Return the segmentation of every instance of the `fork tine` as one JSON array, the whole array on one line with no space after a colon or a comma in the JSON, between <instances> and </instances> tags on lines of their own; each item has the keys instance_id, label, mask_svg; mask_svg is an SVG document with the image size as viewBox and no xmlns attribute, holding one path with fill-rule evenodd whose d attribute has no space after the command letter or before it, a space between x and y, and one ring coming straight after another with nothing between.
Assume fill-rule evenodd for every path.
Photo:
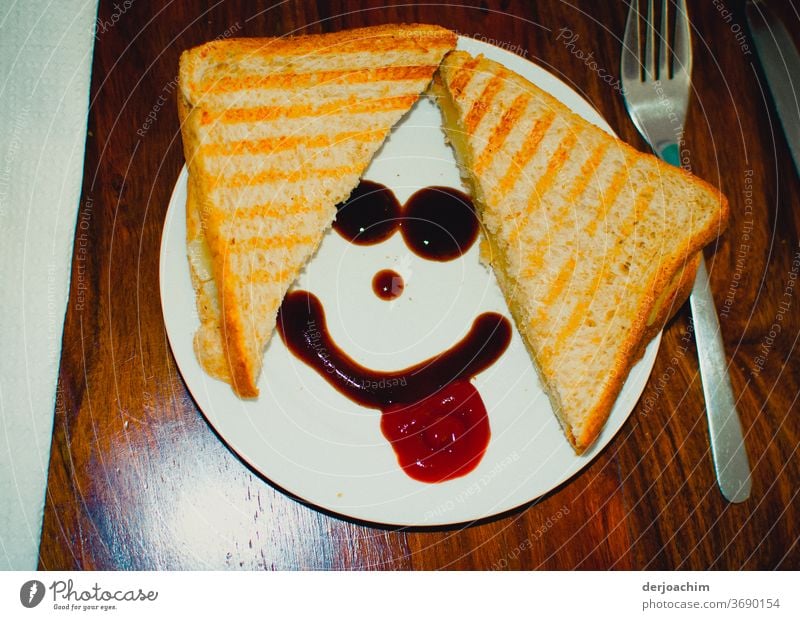
<instances>
[{"instance_id":1,"label":"fork tine","mask_svg":"<svg viewBox=\"0 0 800 620\"><path fill-rule=\"evenodd\" d=\"M676 5L675 33L673 71L673 75L680 73L687 75L691 75L692 65L692 53L691 44L690 23L685 0L677 0Z\"/></svg>"},{"instance_id":2,"label":"fork tine","mask_svg":"<svg viewBox=\"0 0 800 620\"><path fill-rule=\"evenodd\" d=\"M640 23L638 7L638 0L630 0L623 41L623 45L621 57L621 71L623 79L634 81L641 81L642 77L642 63L640 55L640 38L639 27Z\"/></svg>"},{"instance_id":3,"label":"fork tine","mask_svg":"<svg viewBox=\"0 0 800 620\"><path fill-rule=\"evenodd\" d=\"M655 49L655 23L654 4L653 0L648 0L647 5L647 13L645 21L646 30L645 49L645 57L644 68L646 80L656 80Z\"/></svg>"},{"instance_id":4,"label":"fork tine","mask_svg":"<svg viewBox=\"0 0 800 620\"><path fill-rule=\"evenodd\" d=\"M669 79L669 61L670 57L669 30L669 21L668 0L662 0L661 20L659 50L659 69L658 80L665 80Z\"/></svg>"}]
</instances>

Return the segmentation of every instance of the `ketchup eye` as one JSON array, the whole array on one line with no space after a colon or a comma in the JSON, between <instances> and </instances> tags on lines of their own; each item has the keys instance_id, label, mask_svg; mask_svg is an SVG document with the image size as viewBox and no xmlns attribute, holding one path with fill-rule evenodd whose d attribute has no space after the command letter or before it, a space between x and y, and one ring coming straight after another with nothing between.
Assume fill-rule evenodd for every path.
<instances>
[{"instance_id":1,"label":"ketchup eye","mask_svg":"<svg viewBox=\"0 0 800 620\"><path fill-rule=\"evenodd\" d=\"M387 239L396 232L400 222L401 207L392 190L382 184L370 181L362 180L347 200L337 206L337 215L333 227L343 238L352 243L359 245L374 245Z\"/></svg>"},{"instance_id":2,"label":"ketchup eye","mask_svg":"<svg viewBox=\"0 0 800 620\"><path fill-rule=\"evenodd\" d=\"M404 205L401 232L408 247L415 253L425 259L443 262L455 259L467 252L476 240L479 226L472 200L464 193L452 188L435 186L422 189L413 194Z\"/></svg>"}]
</instances>

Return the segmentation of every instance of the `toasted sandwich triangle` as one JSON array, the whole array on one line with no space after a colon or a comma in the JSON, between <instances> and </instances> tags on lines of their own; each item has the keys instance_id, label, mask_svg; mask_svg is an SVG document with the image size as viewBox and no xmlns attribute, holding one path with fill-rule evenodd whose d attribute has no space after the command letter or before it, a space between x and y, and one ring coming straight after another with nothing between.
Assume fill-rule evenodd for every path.
<instances>
[{"instance_id":1,"label":"toasted sandwich triangle","mask_svg":"<svg viewBox=\"0 0 800 620\"><path fill-rule=\"evenodd\" d=\"M240 397L257 397L263 352L275 327L276 314L284 295L312 255L335 217L336 205L347 198L391 130L425 90L445 53L454 47L457 35L441 27L414 24L381 26L329 34L273 39L245 39L211 42L183 53L180 65L178 104L189 177L187 208L187 245L200 322L194 343L197 357L206 372L231 384Z\"/></svg>"},{"instance_id":2,"label":"toasted sandwich triangle","mask_svg":"<svg viewBox=\"0 0 800 620\"><path fill-rule=\"evenodd\" d=\"M442 109L446 134L472 190L487 243L482 245L484 261L492 266L516 324L567 437L577 453L585 451L599 436L633 364L641 357L647 344L688 296L699 261L699 251L721 233L728 219L728 202L715 188L687 173L637 151L574 114L555 98L496 62L455 50L446 56L434 80L433 91Z\"/></svg>"}]
</instances>

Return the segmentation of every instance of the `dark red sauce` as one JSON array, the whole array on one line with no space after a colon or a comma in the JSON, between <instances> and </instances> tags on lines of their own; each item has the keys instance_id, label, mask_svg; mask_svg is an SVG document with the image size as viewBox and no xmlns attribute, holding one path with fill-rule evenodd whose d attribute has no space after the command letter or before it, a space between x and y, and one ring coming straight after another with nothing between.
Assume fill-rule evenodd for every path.
<instances>
[{"instance_id":1,"label":"dark red sauce","mask_svg":"<svg viewBox=\"0 0 800 620\"><path fill-rule=\"evenodd\" d=\"M473 204L468 196L458 190L447 187L434 186L424 188L414 193L406 202L403 208L403 217L401 229L404 239L409 248L418 255L429 260L444 261L452 260L464 254L476 240L479 227Z\"/></svg>"},{"instance_id":2,"label":"dark red sauce","mask_svg":"<svg viewBox=\"0 0 800 620\"><path fill-rule=\"evenodd\" d=\"M378 297L387 301L396 299L401 295L404 289L404 282L402 276L393 270L386 269L377 272L373 278L372 283L373 290Z\"/></svg>"},{"instance_id":3,"label":"dark red sauce","mask_svg":"<svg viewBox=\"0 0 800 620\"><path fill-rule=\"evenodd\" d=\"M318 298L306 291L294 291L285 296L277 321L279 334L291 352L315 370L335 388L357 404L382 410L381 429L393 447L403 468L410 477L427 482L437 482L464 475L479 463L488 444L490 431L485 408L479 395L468 379L494 363L507 348L511 335L510 321L497 313L483 313L476 318L466 336L449 349L427 360L402 370L385 372L373 370L360 365L336 345L327 330L324 310Z\"/></svg>"},{"instance_id":4,"label":"dark red sauce","mask_svg":"<svg viewBox=\"0 0 800 620\"><path fill-rule=\"evenodd\" d=\"M393 446L400 465L411 478L426 482L439 482L461 476L473 470L481 460L490 440L490 427L484 403L475 387L467 379L457 379L434 394L420 401L410 404L394 404L385 408L381 417L381 430Z\"/></svg>"},{"instance_id":5,"label":"dark red sauce","mask_svg":"<svg viewBox=\"0 0 800 620\"><path fill-rule=\"evenodd\" d=\"M393 234L399 225L401 208L399 203L393 192L383 184L362 180L347 200L337 206L337 215L333 227L341 236L353 243L360 245L372 245L383 241Z\"/></svg>"},{"instance_id":6,"label":"dark red sauce","mask_svg":"<svg viewBox=\"0 0 800 620\"><path fill-rule=\"evenodd\" d=\"M445 261L453 260L467 251L476 240L479 226L472 201L466 194L453 188L440 186L426 187L414 193L402 207L391 190L384 185L370 181L362 181L348 199L337 207L337 218L333 228L344 238L359 245L372 245L383 241L400 229L407 247L418 255L428 260Z\"/></svg>"}]
</instances>

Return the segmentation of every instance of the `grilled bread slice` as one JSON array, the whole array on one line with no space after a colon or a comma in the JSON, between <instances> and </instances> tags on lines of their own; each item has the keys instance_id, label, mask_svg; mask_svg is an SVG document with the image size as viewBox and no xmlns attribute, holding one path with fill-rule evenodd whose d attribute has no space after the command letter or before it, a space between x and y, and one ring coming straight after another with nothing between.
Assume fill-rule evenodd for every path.
<instances>
[{"instance_id":1,"label":"grilled bread slice","mask_svg":"<svg viewBox=\"0 0 800 620\"><path fill-rule=\"evenodd\" d=\"M184 52L180 61L178 104L185 155L189 169L187 212L188 251L201 325L194 342L197 358L208 373L229 382L240 397L255 397L264 349L274 329L276 313L287 290L316 249L336 213L336 204L346 199L393 126L424 92L445 53L454 47L457 35L441 27L425 25L388 25L329 34L267 39L243 39L212 42Z\"/></svg>"},{"instance_id":2,"label":"grilled bread slice","mask_svg":"<svg viewBox=\"0 0 800 620\"><path fill-rule=\"evenodd\" d=\"M576 452L581 454L597 438L633 364L640 358L646 345L689 294L702 247L716 238L728 221L728 202L715 188L679 169L637 151L574 114L559 101L497 63L459 51L448 54L434 80L434 90L444 114L446 134L471 186L488 242L482 255L493 267L509 307L567 437Z\"/></svg>"}]
</instances>

